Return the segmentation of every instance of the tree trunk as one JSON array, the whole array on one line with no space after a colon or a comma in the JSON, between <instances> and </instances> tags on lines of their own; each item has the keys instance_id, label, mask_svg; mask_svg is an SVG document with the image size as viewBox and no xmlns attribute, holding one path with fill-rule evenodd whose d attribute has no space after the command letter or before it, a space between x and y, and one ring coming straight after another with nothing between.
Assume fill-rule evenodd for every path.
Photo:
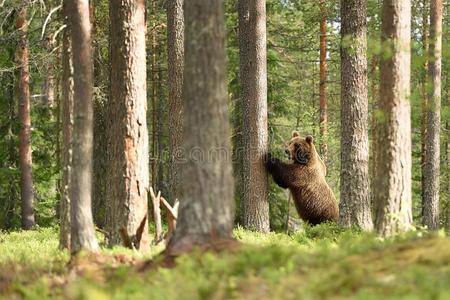
<instances>
[{"instance_id":1,"label":"tree trunk","mask_svg":"<svg viewBox=\"0 0 450 300\"><path fill-rule=\"evenodd\" d=\"M386 54L381 61L380 100L379 133L376 145L377 160L376 179L374 194L374 198L376 205L376 218L375 227L381 235L388 236L400 231L410 230L412 223L411 165L411 131L409 94L410 96L410 40L411 0L402 1L384 0L382 14L382 44Z\"/></svg>"},{"instance_id":2,"label":"tree trunk","mask_svg":"<svg viewBox=\"0 0 450 300\"><path fill-rule=\"evenodd\" d=\"M378 165L377 160L376 149L375 145L377 140L378 132L377 114L379 103L379 89L377 83L377 78L379 78L377 73L379 65L378 61L380 60L375 55L372 59L372 64L371 68L372 72L371 85L370 83L372 105L371 118L371 135L370 146L369 146L371 154L369 161L371 163L369 168L370 184L370 199L370 203L371 211L373 214L374 203L374 199L375 181L376 169Z\"/></svg>"},{"instance_id":3,"label":"tree trunk","mask_svg":"<svg viewBox=\"0 0 450 300\"><path fill-rule=\"evenodd\" d=\"M183 0L168 0L167 7L167 35L168 60L169 110L168 116L169 128L169 200L173 203L180 198L181 179L180 174L180 146L182 142L183 115L182 108L182 97L184 53L184 28L183 5Z\"/></svg>"},{"instance_id":4,"label":"tree trunk","mask_svg":"<svg viewBox=\"0 0 450 300\"><path fill-rule=\"evenodd\" d=\"M435 230L439 229L439 201L440 179L440 119L441 85L441 69L442 61L441 57L442 43L442 28L443 6L442 0L431 0L430 5L431 18L430 19L430 43L429 54L430 60L428 65L431 87L428 96L427 114L426 149L424 172L424 206L423 225L427 226L430 230Z\"/></svg>"},{"instance_id":5,"label":"tree trunk","mask_svg":"<svg viewBox=\"0 0 450 300\"><path fill-rule=\"evenodd\" d=\"M368 127L368 91L367 68L367 13L366 1L362 0L341 1L341 77L342 89L341 126L342 130L341 145L341 190L340 213L340 223L345 226L357 225L365 230L373 229L369 191L369 150Z\"/></svg>"},{"instance_id":6,"label":"tree trunk","mask_svg":"<svg viewBox=\"0 0 450 300\"><path fill-rule=\"evenodd\" d=\"M19 95L19 117L21 125L19 136L19 155L21 182L22 228L27 230L32 228L35 224L34 205L33 206L34 196L33 186L32 165L31 132L30 101L29 80L29 52L27 36L28 29L27 10L27 1L23 1L16 22L16 27L19 33L19 40L17 48L17 55L19 66L19 79L18 83Z\"/></svg>"},{"instance_id":7,"label":"tree trunk","mask_svg":"<svg viewBox=\"0 0 450 300\"><path fill-rule=\"evenodd\" d=\"M428 40L429 30L429 9L428 0L422 0L422 49L425 60L422 71L421 86L421 153L421 183L422 217L422 222L425 208L424 204L425 202L424 198L425 184L425 180L424 176L425 172L426 143L427 119L427 104L428 94L427 90L428 82L428 62L429 44Z\"/></svg>"},{"instance_id":8,"label":"tree trunk","mask_svg":"<svg viewBox=\"0 0 450 300\"><path fill-rule=\"evenodd\" d=\"M110 70L108 61L110 57L102 58L100 48L100 41L101 37L97 28L97 24L103 20L99 19L102 15L102 9L97 9L96 5L100 4L98 0L90 2L90 10L92 29L92 34L94 69L93 77L94 91L93 105L94 125L93 133L94 145L93 153L95 158L93 162L93 201L92 205L94 222L95 225L101 228L105 228L106 217L105 217L107 178L105 175L107 171L107 159L109 151L107 137L107 130L108 126L106 121L108 114L107 109L107 100L105 95L105 91L109 85L109 77L102 74L108 74Z\"/></svg>"},{"instance_id":9,"label":"tree trunk","mask_svg":"<svg viewBox=\"0 0 450 300\"><path fill-rule=\"evenodd\" d=\"M70 12L68 1L63 1L63 16L66 27L63 33L62 66L62 146L63 159L62 174L62 192L60 206L60 235L59 244L61 249L70 249L70 206L69 187L71 183L70 179L72 170L71 160L72 162L72 144L73 116L74 88L73 75L72 52L70 26L68 19Z\"/></svg>"},{"instance_id":10,"label":"tree trunk","mask_svg":"<svg viewBox=\"0 0 450 300\"><path fill-rule=\"evenodd\" d=\"M324 163L327 164L328 152L327 138L328 132L328 113L327 90L327 63L326 58L327 54L326 45L327 30L326 25L326 12L325 1L321 0L320 3L321 16L320 27L320 87L319 91L320 119L320 152Z\"/></svg>"},{"instance_id":11,"label":"tree trunk","mask_svg":"<svg viewBox=\"0 0 450 300\"><path fill-rule=\"evenodd\" d=\"M74 119L72 145L72 169L69 188L71 224L71 252L74 254L82 250L93 251L98 251L98 244L96 240L91 208L92 174L93 124L92 97L92 62L91 39L91 25L89 15L89 4L87 0L77 0L70 4L69 16L71 28L74 76Z\"/></svg>"},{"instance_id":12,"label":"tree trunk","mask_svg":"<svg viewBox=\"0 0 450 300\"><path fill-rule=\"evenodd\" d=\"M184 163L180 173L185 182L181 186L181 196L177 227L168 245L167 254L176 255L190 250L196 246L222 246L232 239L234 205L233 196L233 183L230 152L225 61L225 31L223 1L219 0L191 0L185 2L185 62L183 91L185 120L183 129L184 137L182 148L184 152Z\"/></svg>"},{"instance_id":13,"label":"tree trunk","mask_svg":"<svg viewBox=\"0 0 450 300\"><path fill-rule=\"evenodd\" d=\"M165 100L163 87L163 70L159 66L158 70L157 81L157 92L158 90L157 99L157 118L158 122L157 133L158 140L157 143L158 147L157 152L158 163L157 178L157 189L164 195L168 194L165 175L166 166L163 155L165 149L167 149L166 141L164 135L164 124L166 124L165 111L164 111L167 104L164 100ZM163 54L161 46L158 53L158 58L161 59Z\"/></svg>"},{"instance_id":14,"label":"tree trunk","mask_svg":"<svg viewBox=\"0 0 450 300\"><path fill-rule=\"evenodd\" d=\"M242 225L246 228L263 232L270 232L269 211L269 206L267 198L268 188L268 179L264 164L264 158L268 150L267 105L267 77L266 54L266 15L265 0L239 0L239 7L240 78L242 111L242 128L247 129L242 132L243 144L243 158L242 181L243 195L241 207Z\"/></svg>"},{"instance_id":15,"label":"tree trunk","mask_svg":"<svg viewBox=\"0 0 450 300\"><path fill-rule=\"evenodd\" d=\"M151 182L151 186L156 190L157 174L157 117L157 86L156 53L157 49L156 30L156 0L152 0L152 9L155 15L153 16L154 20L153 21L151 35L152 39L151 46L151 58L152 56L151 65L151 80L152 84L151 95L152 129L152 147L151 154L152 152L151 169L151 175L152 173Z\"/></svg>"},{"instance_id":16,"label":"tree trunk","mask_svg":"<svg viewBox=\"0 0 450 300\"><path fill-rule=\"evenodd\" d=\"M53 57L52 51L54 46L51 36L47 35L43 43L43 47L46 51L46 54L49 58L45 65L46 70L44 79L42 92L44 97L45 105L50 109L54 107L55 101L55 77L54 79L55 66L54 64L55 60Z\"/></svg>"},{"instance_id":17,"label":"tree trunk","mask_svg":"<svg viewBox=\"0 0 450 300\"><path fill-rule=\"evenodd\" d=\"M146 90L146 41L145 0L129 0L122 3L110 0L111 39L111 70L110 117L112 121L109 126L110 152L108 172L107 197L108 209L107 213L109 241L110 246L122 243L119 231L125 229L127 233L134 241L134 246L143 251L148 250L149 246L148 224L147 220L149 183L148 132L146 118L147 105ZM144 229L142 236L138 236L138 230L142 222L145 222Z\"/></svg>"},{"instance_id":18,"label":"tree trunk","mask_svg":"<svg viewBox=\"0 0 450 300\"><path fill-rule=\"evenodd\" d=\"M446 228L448 233L450 233L450 133L449 135L450 129L450 125L448 120L446 120L445 125L446 138L445 139L445 165L447 176L447 180L445 186L447 197L447 224ZM448 72L445 77L445 85L443 90L444 94L444 99L447 99L447 106L450 106L450 94L449 90L450 84L450 78Z\"/></svg>"}]
</instances>

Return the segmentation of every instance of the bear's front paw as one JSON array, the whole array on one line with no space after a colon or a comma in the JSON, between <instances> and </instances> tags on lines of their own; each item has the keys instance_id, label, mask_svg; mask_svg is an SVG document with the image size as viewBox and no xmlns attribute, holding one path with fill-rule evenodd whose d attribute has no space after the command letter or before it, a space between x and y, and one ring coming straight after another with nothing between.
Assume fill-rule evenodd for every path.
<instances>
[{"instance_id":1,"label":"bear's front paw","mask_svg":"<svg viewBox=\"0 0 450 300\"><path fill-rule=\"evenodd\" d=\"M274 169L272 168L277 164L278 160L277 158L273 157L271 153L269 153L271 152L267 153L265 160L266 168L269 172Z\"/></svg>"}]
</instances>

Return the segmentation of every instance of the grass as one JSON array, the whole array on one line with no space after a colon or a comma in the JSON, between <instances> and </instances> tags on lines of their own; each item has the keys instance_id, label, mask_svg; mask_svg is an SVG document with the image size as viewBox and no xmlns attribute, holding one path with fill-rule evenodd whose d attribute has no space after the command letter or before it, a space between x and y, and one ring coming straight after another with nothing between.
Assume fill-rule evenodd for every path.
<instances>
[{"instance_id":1,"label":"grass","mask_svg":"<svg viewBox=\"0 0 450 300\"><path fill-rule=\"evenodd\" d=\"M387 240L356 230L344 230L335 225L328 224L305 229L290 235L277 233L261 234L246 231L240 228L235 230L235 236L243 245L237 250L216 254L199 252L178 258L174 268L150 268L143 271L139 270L142 261L158 253L161 249L154 249L146 256L119 247L111 250L102 250L102 256L84 256L69 264L69 255L57 249L57 229L47 228L31 232L0 233L0 299L183 299L346 299L450 299L450 239L442 233L430 234L419 231Z\"/></svg>"}]
</instances>

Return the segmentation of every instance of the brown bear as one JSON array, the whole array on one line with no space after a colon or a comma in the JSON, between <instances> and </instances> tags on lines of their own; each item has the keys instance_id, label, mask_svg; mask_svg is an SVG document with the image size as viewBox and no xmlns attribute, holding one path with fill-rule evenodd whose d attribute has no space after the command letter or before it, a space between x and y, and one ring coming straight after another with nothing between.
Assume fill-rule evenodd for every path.
<instances>
[{"instance_id":1,"label":"brown bear","mask_svg":"<svg viewBox=\"0 0 450 300\"><path fill-rule=\"evenodd\" d=\"M293 197L298 214L305 221L313 225L328 221L337 221L339 213L336 199L331 189L328 185L325 179L326 169L325 165L318 154L314 145L312 136L300 137L299 133L294 131L291 138L287 143L285 151L288 155L291 163L287 164L274 157L269 152L266 164L268 172L272 175L273 179L280 187L289 189Z\"/></svg>"}]
</instances>

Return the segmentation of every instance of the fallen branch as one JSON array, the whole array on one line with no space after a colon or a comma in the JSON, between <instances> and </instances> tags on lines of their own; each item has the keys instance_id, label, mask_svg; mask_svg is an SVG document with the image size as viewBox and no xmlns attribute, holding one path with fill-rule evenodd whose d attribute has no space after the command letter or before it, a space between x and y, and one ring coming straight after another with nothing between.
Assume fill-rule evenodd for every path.
<instances>
[{"instance_id":1,"label":"fallen branch","mask_svg":"<svg viewBox=\"0 0 450 300\"><path fill-rule=\"evenodd\" d=\"M155 223L155 237L154 241L156 245L157 244L159 243L163 240L162 235L162 227L161 216L160 205L161 193L159 190L156 196L152 187L150 187L150 195L152 199L153 207L153 215Z\"/></svg>"},{"instance_id":2,"label":"fallen branch","mask_svg":"<svg viewBox=\"0 0 450 300\"><path fill-rule=\"evenodd\" d=\"M154 191L152 187L150 187L150 195L152 199L153 207L153 213L155 224L155 235L154 244L157 244L164 240L167 241L172 235L176 227L176 225L178 214L179 201L177 199L172 207L167 200L161 196L161 192L159 191L156 196ZM161 215L161 204L166 213L167 218L168 230L165 235L162 234Z\"/></svg>"}]
</instances>

